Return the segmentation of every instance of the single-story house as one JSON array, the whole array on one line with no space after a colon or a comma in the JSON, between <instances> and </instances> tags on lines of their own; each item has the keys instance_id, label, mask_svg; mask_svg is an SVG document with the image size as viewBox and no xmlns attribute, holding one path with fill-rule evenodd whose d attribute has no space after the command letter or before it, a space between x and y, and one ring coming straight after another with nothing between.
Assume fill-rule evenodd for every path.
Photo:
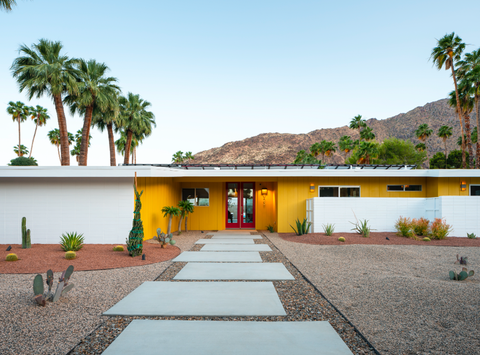
<instances>
[{"instance_id":1,"label":"single-story house","mask_svg":"<svg viewBox=\"0 0 480 355\"><path fill-rule=\"evenodd\" d=\"M134 208L133 187L136 175L139 192L143 190L141 215L146 239L153 238L158 227L166 232L168 220L160 210L165 206L176 206L180 200L190 200L195 206L194 213L189 216L188 230L258 229L265 230L269 225L279 232L292 232L290 225L295 225L295 220L307 218L312 224L311 232L323 232L322 224L334 223L336 232L349 232L355 219L368 219L370 226L378 231L394 231L394 224L399 216L410 217L443 218L453 226L453 236L466 237L466 233L480 234L480 170L428 170L414 169L410 166L378 166L332 165L322 169L309 165L187 165L166 164L105 167L0 167L0 244L21 243L21 220L25 215L33 243L58 243L62 233L75 231L84 234L86 243L124 243L131 228ZM177 231L178 218L174 217L172 230Z\"/></svg>"}]
</instances>

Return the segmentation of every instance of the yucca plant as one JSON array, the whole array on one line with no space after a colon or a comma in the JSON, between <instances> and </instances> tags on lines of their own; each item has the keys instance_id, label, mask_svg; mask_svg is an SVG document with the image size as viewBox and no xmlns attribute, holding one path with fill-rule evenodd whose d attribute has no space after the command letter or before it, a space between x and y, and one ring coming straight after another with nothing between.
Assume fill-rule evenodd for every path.
<instances>
[{"instance_id":1,"label":"yucca plant","mask_svg":"<svg viewBox=\"0 0 480 355\"><path fill-rule=\"evenodd\" d=\"M62 248L64 252L71 251L76 251L80 250L83 246L84 240L83 234L79 234L75 232L70 232L72 233L68 233L62 234L61 241L60 243Z\"/></svg>"},{"instance_id":2,"label":"yucca plant","mask_svg":"<svg viewBox=\"0 0 480 355\"><path fill-rule=\"evenodd\" d=\"M331 236L333 234L335 227L334 229L335 225L333 224L325 224L327 225L322 225L323 227L324 232L326 235L327 236Z\"/></svg>"},{"instance_id":3,"label":"yucca plant","mask_svg":"<svg viewBox=\"0 0 480 355\"><path fill-rule=\"evenodd\" d=\"M304 218L303 222L299 222L301 221L297 218L296 223L296 229L292 226L290 225L291 227L294 231L297 236L303 235L304 234L308 234L311 224L311 222L308 222L306 218Z\"/></svg>"},{"instance_id":4,"label":"yucca plant","mask_svg":"<svg viewBox=\"0 0 480 355\"><path fill-rule=\"evenodd\" d=\"M367 221L366 219L362 221L362 220L355 222L357 223L349 222L352 223L354 226L355 227L351 229L357 232L357 233L362 235L363 237L368 238L370 235L371 230L373 230L368 224L368 220Z\"/></svg>"}]
</instances>

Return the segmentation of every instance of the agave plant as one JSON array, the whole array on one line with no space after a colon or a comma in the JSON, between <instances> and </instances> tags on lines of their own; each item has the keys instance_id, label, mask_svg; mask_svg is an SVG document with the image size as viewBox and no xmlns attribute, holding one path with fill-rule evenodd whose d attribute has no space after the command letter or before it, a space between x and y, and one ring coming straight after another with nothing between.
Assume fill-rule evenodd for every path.
<instances>
[{"instance_id":1,"label":"agave plant","mask_svg":"<svg viewBox=\"0 0 480 355\"><path fill-rule=\"evenodd\" d=\"M291 227L294 231L297 236L303 235L304 234L308 234L311 224L311 222L308 222L306 218L304 218L303 222L299 222L301 221L297 218L296 223L296 229L292 226L290 225Z\"/></svg>"},{"instance_id":2,"label":"agave plant","mask_svg":"<svg viewBox=\"0 0 480 355\"><path fill-rule=\"evenodd\" d=\"M60 243L62 248L65 252L70 251L76 251L80 250L83 246L84 240L83 234L79 234L75 232L70 232L72 233L68 233L62 234L62 235Z\"/></svg>"}]
</instances>

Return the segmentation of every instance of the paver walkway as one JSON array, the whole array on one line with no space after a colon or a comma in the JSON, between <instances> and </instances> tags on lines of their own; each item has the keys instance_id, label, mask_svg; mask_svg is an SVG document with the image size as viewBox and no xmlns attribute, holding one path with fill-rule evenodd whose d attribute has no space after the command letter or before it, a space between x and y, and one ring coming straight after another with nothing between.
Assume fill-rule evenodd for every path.
<instances>
[{"instance_id":1,"label":"paver walkway","mask_svg":"<svg viewBox=\"0 0 480 355\"><path fill-rule=\"evenodd\" d=\"M287 315L272 283L265 280L290 280L295 279L282 263L262 263L258 251L272 251L267 244L254 244L258 236L238 231L230 233L223 231L213 235L218 238L199 240L205 244L200 251L183 253L173 261L189 261L186 265L173 279L182 281L162 281L146 282L104 313L104 315L141 316L242 316ZM329 323L325 321L299 322L257 322L154 320L133 320L106 350L103 354L158 354L159 349L170 354L335 354L342 355L352 354L347 346ZM250 244L242 244L247 240ZM247 280L262 280L257 282Z\"/></svg>"}]
</instances>

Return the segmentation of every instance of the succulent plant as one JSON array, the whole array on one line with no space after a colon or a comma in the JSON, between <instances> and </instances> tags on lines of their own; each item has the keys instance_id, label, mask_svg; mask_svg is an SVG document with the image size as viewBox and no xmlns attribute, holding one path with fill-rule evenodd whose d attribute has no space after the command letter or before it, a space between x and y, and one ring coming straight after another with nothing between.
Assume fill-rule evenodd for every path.
<instances>
[{"instance_id":1,"label":"succulent plant","mask_svg":"<svg viewBox=\"0 0 480 355\"><path fill-rule=\"evenodd\" d=\"M70 260L75 259L76 257L76 253L73 251L69 251L65 253L65 259Z\"/></svg>"},{"instance_id":2,"label":"succulent plant","mask_svg":"<svg viewBox=\"0 0 480 355\"><path fill-rule=\"evenodd\" d=\"M431 239L427 237L425 237L421 240L428 242L429 241L431 241Z\"/></svg>"},{"instance_id":3,"label":"succulent plant","mask_svg":"<svg viewBox=\"0 0 480 355\"><path fill-rule=\"evenodd\" d=\"M30 230L26 228L26 217L23 217L22 220L22 249L31 248L31 243Z\"/></svg>"},{"instance_id":4,"label":"succulent plant","mask_svg":"<svg viewBox=\"0 0 480 355\"><path fill-rule=\"evenodd\" d=\"M118 245L114 247L113 250L114 251L124 251L124 247L122 245Z\"/></svg>"},{"instance_id":5,"label":"succulent plant","mask_svg":"<svg viewBox=\"0 0 480 355\"><path fill-rule=\"evenodd\" d=\"M39 274L38 273L34 279L33 285L33 289L35 297L34 298L36 302L40 305L45 307L46 303L46 298L44 294L44 290L43 279L42 275Z\"/></svg>"},{"instance_id":6,"label":"succulent plant","mask_svg":"<svg viewBox=\"0 0 480 355\"><path fill-rule=\"evenodd\" d=\"M340 237L339 236L338 241L345 242L345 238L344 237Z\"/></svg>"},{"instance_id":7,"label":"succulent plant","mask_svg":"<svg viewBox=\"0 0 480 355\"><path fill-rule=\"evenodd\" d=\"M129 255L133 257L142 255L143 251L143 238L144 236L143 223L141 219L141 209L142 205L140 199L143 192L142 190L139 194L136 187L134 184L135 202L135 207L134 214L133 225L128 238L126 242L127 248L129 252Z\"/></svg>"},{"instance_id":8,"label":"succulent plant","mask_svg":"<svg viewBox=\"0 0 480 355\"><path fill-rule=\"evenodd\" d=\"M465 265L466 266L468 261L468 257L460 257L460 259L458 253L457 256L457 261L455 261L455 264Z\"/></svg>"},{"instance_id":9,"label":"succulent plant","mask_svg":"<svg viewBox=\"0 0 480 355\"><path fill-rule=\"evenodd\" d=\"M39 274L34 278L33 287L34 292L35 296L34 298L36 302L40 305L45 306L47 300L55 302L60 298L60 296L64 295L74 287L74 285L68 283L69 280L73 272L74 268L71 264L61 275L58 281L57 287L55 293L52 293L53 281L53 271L48 269L47 274L46 282L48 286L48 291L45 295L44 292L43 277Z\"/></svg>"},{"instance_id":10,"label":"succulent plant","mask_svg":"<svg viewBox=\"0 0 480 355\"><path fill-rule=\"evenodd\" d=\"M474 234L476 233L467 233L467 237L470 239L475 239L478 237Z\"/></svg>"},{"instance_id":11,"label":"succulent plant","mask_svg":"<svg viewBox=\"0 0 480 355\"><path fill-rule=\"evenodd\" d=\"M474 271L472 270L468 271L467 268L463 267L461 272L459 273L458 273L454 271L450 271L449 274L450 279L453 280L462 281L470 277L474 276Z\"/></svg>"},{"instance_id":12,"label":"succulent plant","mask_svg":"<svg viewBox=\"0 0 480 355\"><path fill-rule=\"evenodd\" d=\"M163 234L165 233L161 232L161 228L158 228L157 231L157 235L154 239L159 241L159 244L160 242L162 249L163 247L164 249L169 242L172 246L173 245L176 243L173 239L173 235L172 233L168 234Z\"/></svg>"},{"instance_id":13,"label":"succulent plant","mask_svg":"<svg viewBox=\"0 0 480 355\"><path fill-rule=\"evenodd\" d=\"M19 260L17 255L13 253L11 253L7 255L5 259L7 261L15 261Z\"/></svg>"}]
</instances>

